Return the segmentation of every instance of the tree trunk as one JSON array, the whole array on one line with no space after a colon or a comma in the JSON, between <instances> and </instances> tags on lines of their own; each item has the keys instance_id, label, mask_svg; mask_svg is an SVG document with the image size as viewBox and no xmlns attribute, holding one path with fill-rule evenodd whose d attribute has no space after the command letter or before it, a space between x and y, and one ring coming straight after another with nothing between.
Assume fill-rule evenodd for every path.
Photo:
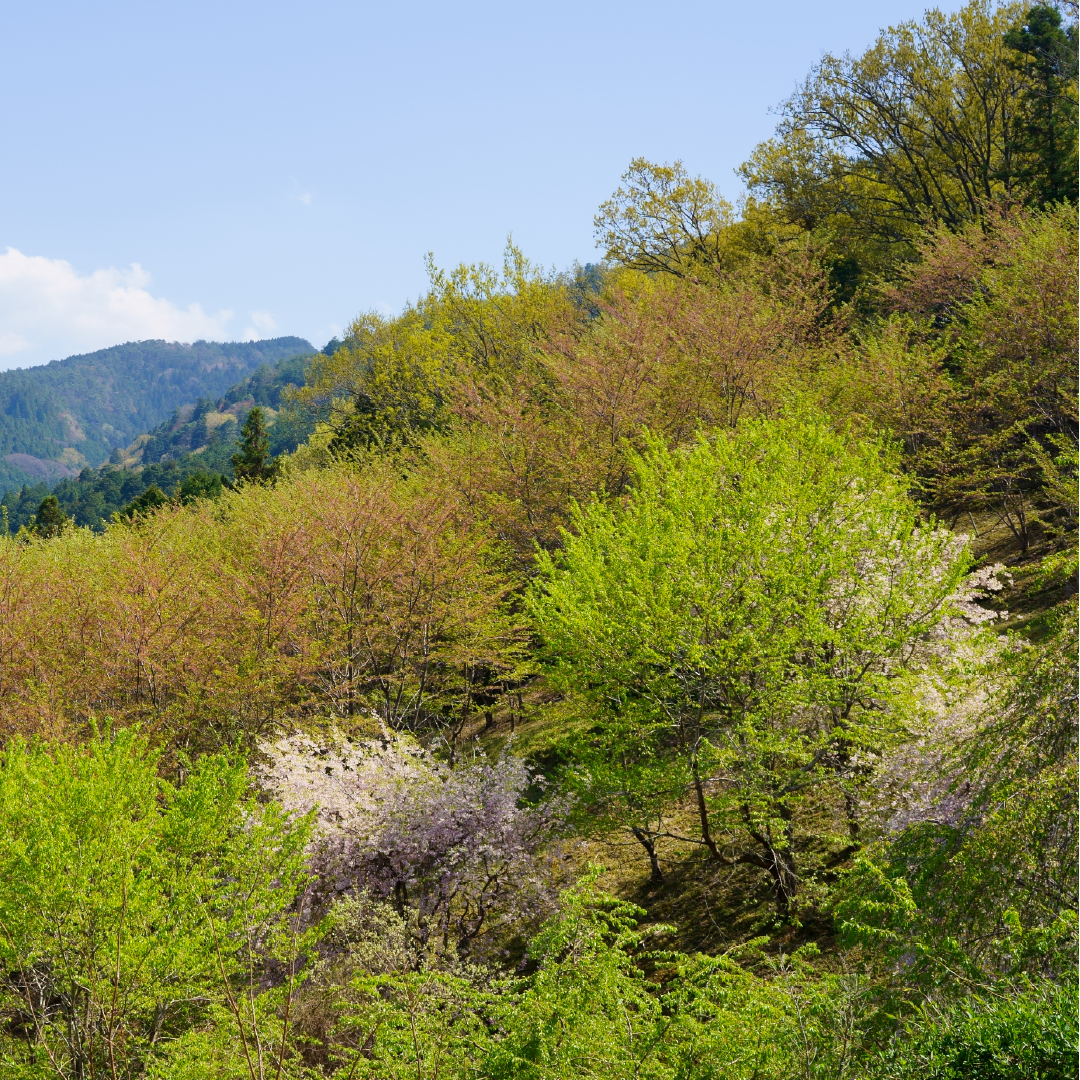
<instances>
[{"instance_id":1,"label":"tree trunk","mask_svg":"<svg viewBox=\"0 0 1080 1080\"><path fill-rule=\"evenodd\" d=\"M793 821L790 809L782 803L778 806L778 815L784 823L784 847L779 849L771 845L769 853L771 862L770 871L774 879L777 898L778 911L785 916L789 913L791 904L798 890L798 871L793 852Z\"/></svg>"},{"instance_id":2,"label":"tree trunk","mask_svg":"<svg viewBox=\"0 0 1080 1080\"><path fill-rule=\"evenodd\" d=\"M699 774L696 761L692 765L692 772L702 841L708 849L713 857L719 861L725 861L721 855L717 845L711 834L707 807L703 787Z\"/></svg>"},{"instance_id":3,"label":"tree trunk","mask_svg":"<svg viewBox=\"0 0 1080 1080\"><path fill-rule=\"evenodd\" d=\"M645 849L649 857L651 870L650 877L650 882L654 884L661 884L664 880L656 852L654 839L637 826L632 826L631 830L636 839L640 842Z\"/></svg>"}]
</instances>

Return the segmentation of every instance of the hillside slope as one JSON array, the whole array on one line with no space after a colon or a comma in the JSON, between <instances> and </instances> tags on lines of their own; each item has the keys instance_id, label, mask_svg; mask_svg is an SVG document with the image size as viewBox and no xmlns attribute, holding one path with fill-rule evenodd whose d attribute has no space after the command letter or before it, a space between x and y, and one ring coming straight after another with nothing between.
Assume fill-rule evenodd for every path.
<instances>
[{"instance_id":1,"label":"hillside slope","mask_svg":"<svg viewBox=\"0 0 1080 1080\"><path fill-rule=\"evenodd\" d=\"M164 422L136 437L126 448L114 448L107 463L96 469L86 467L75 477L61 479L50 486L44 479L10 488L0 499L8 515L8 529L13 533L28 524L51 487L64 513L78 525L101 530L105 522L153 485L171 495L186 478L194 474L232 476L231 456L236 452L238 431L252 406L261 406L270 424L270 448L274 455L292 450L311 433L310 423L290 412L280 412L284 389L303 385L310 354L300 354L257 368L255 372L228 389L216 402L209 395L178 406Z\"/></svg>"},{"instance_id":2,"label":"hillside slope","mask_svg":"<svg viewBox=\"0 0 1080 1080\"><path fill-rule=\"evenodd\" d=\"M308 341L294 336L255 342L216 343L201 341L190 345L160 341L132 342L88 354L72 356L43 366L0 373L0 491L40 480L49 483L76 475L82 467L101 465L115 448L128 446L137 436L159 425L179 406L206 397L217 398L263 364L313 350Z\"/></svg>"}]
</instances>

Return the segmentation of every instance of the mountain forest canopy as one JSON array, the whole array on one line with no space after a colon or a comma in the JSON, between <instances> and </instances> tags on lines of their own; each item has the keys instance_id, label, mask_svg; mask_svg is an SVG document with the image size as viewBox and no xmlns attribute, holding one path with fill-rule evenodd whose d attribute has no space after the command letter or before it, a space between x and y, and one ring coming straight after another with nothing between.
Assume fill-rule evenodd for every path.
<instances>
[{"instance_id":1,"label":"mountain forest canopy","mask_svg":"<svg viewBox=\"0 0 1080 1080\"><path fill-rule=\"evenodd\" d=\"M284 358L313 351L305 340L293 337L254 342L182 344L151 341L124 344L89 354L69 357L40 367L0 372L0 487L8 488L30 481L51 481L76 475L82 467L98 467L114 449L126 447L134 438L165 420L175 408L205 396L218 397L262 364L272 364Z\"/></svg>"},{"instance_id":2,"label":"mountain forest canopy","mask_svg":"<svg viewBox=\"0 0 1080 1080\"><path fill-rule=\"evenodd\" d=\"M548 272L510 243L502 266L429 267L430 288L397 316L364 312L319 353L297 339L214 385L195 387L71 480L7 490L0 544L0 1073L22 1078L380 1078L741 1080L1059 1080L1077 1075L1077 607L1078 343L1077 96L1075 7L974 2L886 30L862 56L823 57L782 110L778 130L742 167L749 194L736 208L682 164L635 159L594 220L603 262Z\"/></svg>"},{"instance_id":3,"label":"mountain forest canopy","mask_svg":"<svg viewBox=\"0 0 1080 1080\"><path fill-rule=\"evenodd\" d=\"M119 512L130 517L145 493L151 490L189 502L193 491L219 492L234 479L233 459L238 431L254 408L259 407L268 426L269 453L276 455L293 450L313 430L309 419L288 406L288 388L302 386L311 352L286 357L272 365L261 364L251 375L229 388L217 402L207 396L175 408L171 416L151 431L140 434L127 446L114 448L108 461L97 469L84 468L76 477L55 482L51 494L74 524L100 530ZM0 500L0 513L6 513L7 530L16 535L21 527L35 528L41 502L51 495L46 484L40 482L9 489Z\"/></svg>"}]
</instances>

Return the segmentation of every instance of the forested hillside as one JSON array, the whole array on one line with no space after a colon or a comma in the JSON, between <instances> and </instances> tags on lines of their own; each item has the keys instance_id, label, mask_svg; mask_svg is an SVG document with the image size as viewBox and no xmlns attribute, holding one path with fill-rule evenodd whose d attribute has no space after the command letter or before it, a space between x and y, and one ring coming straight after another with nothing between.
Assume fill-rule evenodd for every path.
<instances>
[{"instance_id":1,"label":"forested hillside","mask_svg":"<svg viewBox=\"0 0 1080 1080\"><path fill-rule=\"evenodd\" d=\"M0 549L0 1072L16 1077L788 1080L1063 1080L1078 1073L1077 536L1078 408L1077 32L1073 10L975 2L884 33L864 56L824 57L744 167L751 195L737 211L684 167L636 159L594 219L604 262L549 274L508 245L504 266L431 267L430 289L397 317L361 313L335 348L260 373L222 399L181 411L90 482L126 474L148 485L104 528L81 527L50 497ZM159 452L180 462L229 451L232 472L158 487ZM304 439L274 452L281 417Z\"/></svg>"},{"instance_id":2,"label":"forested hillside","mask_svg":"<svg viewBox=\"0 0 1080 1080\"><path fill-rule=\"evenodd\" d=\"M238 434L251 408L259 406L269 426L269 451L274 455L294 450L314 429L309 417L289 408L283 397L289 389L303 385L311 353L292 355L271 365L262 365L251 375L229 388L217 402L208 396L181 406L163 423L137 437L128 447L114 448L108 461L96 469L85 467L76 478L60 480L52 486L51 494L57 499L59 511L77 525L102 530L114 513L123 512L149 490L172 497L185 484L228 484L235 476L231 458L237 449ZM43 500L50 496L50 487L41 481L8 491L0 500L8 532L14 534L32 523Z\"/></svg>"},{"instance_id":3,"label":"forested hillside","mask_svg":"<svg viewBox=\"0 0 1080 1080\"><path fill-rule=\"evenodd\" d=\"M283 338L264 341L221 344L200 341L190 345L152 341L132 343L51 362L43 367L0 372L0 490L38 481L50 482L76 475L82 467L101 465L115 448L127 446L136 436L157 426L178 406L206 397L216 398L261 365L313 349L303 338Z\"/></svg>"}]
</instances>

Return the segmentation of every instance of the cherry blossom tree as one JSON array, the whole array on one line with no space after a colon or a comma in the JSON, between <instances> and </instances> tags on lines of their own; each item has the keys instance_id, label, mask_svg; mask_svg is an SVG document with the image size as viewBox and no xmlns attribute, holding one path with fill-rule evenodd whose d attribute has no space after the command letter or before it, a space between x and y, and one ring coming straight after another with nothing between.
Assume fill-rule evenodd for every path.
<instances>
[{"instance_id":1,"label":"cherry blossom tree","mask_svg":"<svg viewBox=\"0 0 1080 1080\"><path fill-rule=\"evenodd\" d=\"M512 936L514 927L531 925L544 916L554 899L553 848L567 805L558 798L531 805L525 793L544 788L544 779L509 752L491 760L479 752L452 768L405 736L385 731L381 739L359 744L334 737L320 743L306 736L291 736L264 748L268 762L258 770L261 781L288 810L300 814L317 807L318 834L311 851L311 865L319 877L312 902L323 911L338 898L366 895L392 905L410 925L417 948L455 949L461 957L474 951L481 939Z\"/></svg>"}]
</instances>

